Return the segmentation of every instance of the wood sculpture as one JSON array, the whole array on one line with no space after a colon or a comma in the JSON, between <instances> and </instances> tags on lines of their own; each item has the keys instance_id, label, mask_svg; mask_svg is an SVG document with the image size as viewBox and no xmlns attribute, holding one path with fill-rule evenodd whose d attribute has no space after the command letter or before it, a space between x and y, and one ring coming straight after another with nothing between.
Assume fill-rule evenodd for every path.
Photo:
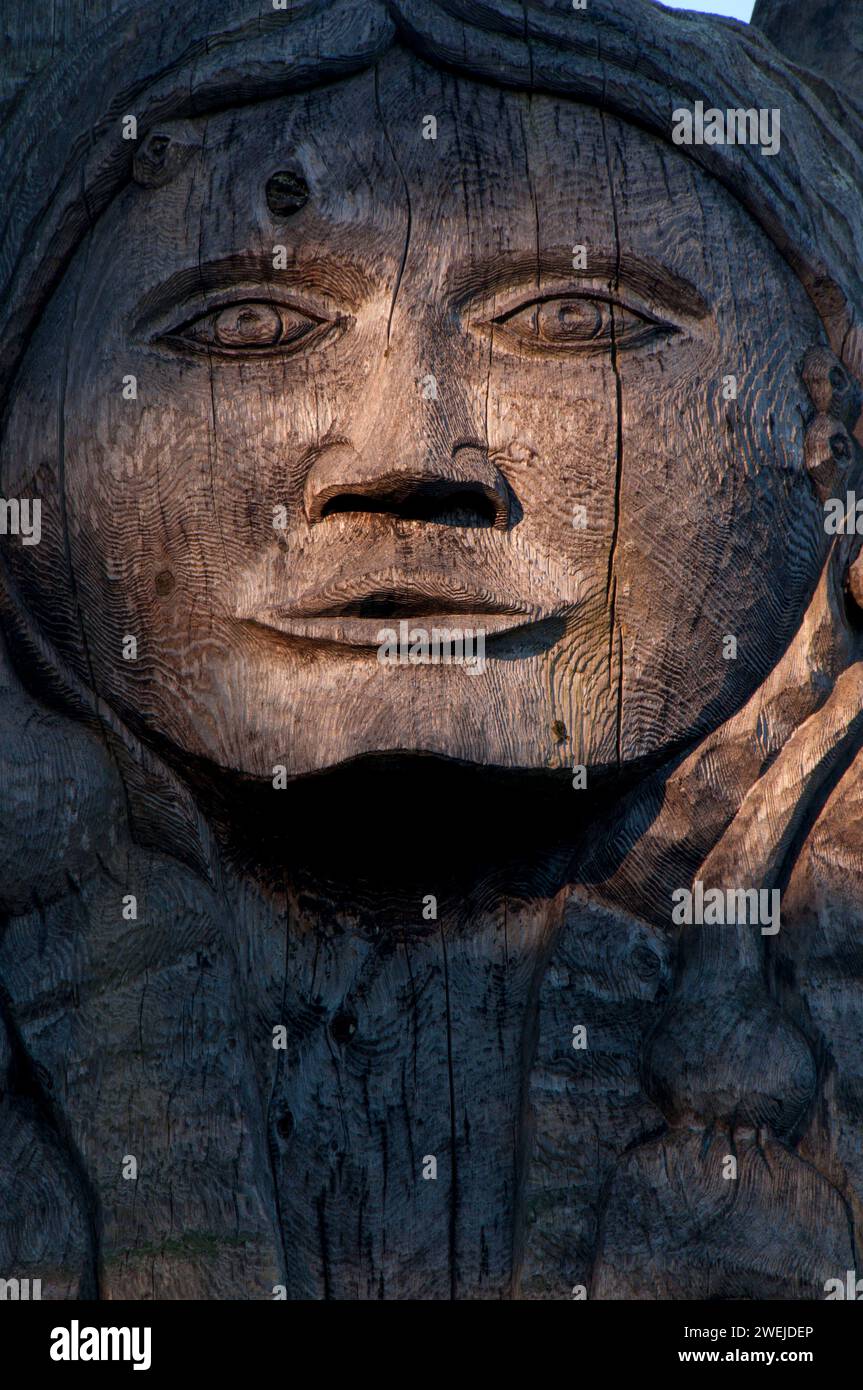
<instances>
[{"instance_id":1,"label":"wood sculpture","mask_svg":"<svg viewBox=\"0 0 863 1390\"><path fill-rule=\"evenodd\" d=\"M0 257L3 537L0 855L0 1274L41 1279L50 1298L815 1299L854 1266L863 1204L862 582L855 526L829 531L825 506L862 487L863 115L854 92L784 55L756 27L665 10L648 0L592 0L583 11L547 0L299 0L285 8L256 0L152 0L102 17L31 81L10 77L2 149L9 194ZM780 145L674 142L675 110L780 112Z\"/></svg>"}]
</instances>

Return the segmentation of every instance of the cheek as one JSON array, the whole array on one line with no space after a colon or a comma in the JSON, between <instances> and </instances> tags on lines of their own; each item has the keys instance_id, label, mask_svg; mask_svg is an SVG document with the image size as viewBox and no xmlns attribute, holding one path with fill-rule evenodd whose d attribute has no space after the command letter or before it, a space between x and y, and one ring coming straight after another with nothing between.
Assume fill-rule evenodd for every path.
<instances>
[{"instance_id":1,"label":"cheek","mask_svg":"<svg viewBox=\"0 0 863 1390\"><path fill-rule=\"evenodd\" d=\"M490 382L489 437L495 460L510 484L523 512L523 525L532 542L576 563L587 577L604 581L615 527L618 446L616 382L609 362L604 359L529 362L515 359L497 363Z\"/></svg>"},{"instance_id":2,"label":"cheek","mask_svg":"<svg viewBox=\"0 0 863 1390\"><path fill-rule=\"evenodd\" d=\"M809 409L798 370L803 349L778 353L770 342L681 352L677 362L661 371L659 360L624 368L622 385L624 450L620 523L623 555L632 557L650 583L640 587L667 588L678 595L684 609L707 609L720 625L756 600L778 591L791 602L800 597L826 552L822 514L803 462L803 421ZM725 399L732 389L729 364L735 365L736 398Z\"/></svg>"},{"instance_id":3,"label":"cheek","mask_svg":"<svg viewBox=\"0 0 863 1390\"><path fill-rule=\"evenodd\" d=\"M280 373L278 366L222 369L197 362L167 367L162 363L137 370L138 399L124 400L114 381L86 380L67 399L67 509L73 558L86 608L115 627L136 621L146 629L212 623L215 615L228 612L237 574L281 540L285 508L290 525L302 519L302 457L326 427L313 380ZM360 374L333 386L341 411L348 411L363 388Z\"/></svg>"},{"instance_id":4,"label":"cheek","mask_svg":"<svg viewBox=\"0 0 863 1390\"><path fill-rule=\"evenodd\" d=\"M616 592L615 618L623 665L622 695L625 754L632 757L650 746L660 728L668 740L680 736L705 719L712 724L729 715L752 693L792 638L827 554L822 515L804 466L802 424L807 407L796 369L799 353L778 354L764 343L695 363L682 358L677 374L625 370L623 382L624 454L619 545L615 562ZM738 368L738 399L725 401L722 387L731 362Z\"/></svg>"},{"instance_id":5,"label":"cheek","mask_svg":"<svg viewBox=\"0 0 863 1390\"><path fill-rule=\"evenodd\" d=\"M215 563L221 541L214 514L211 463L211 409L202 395L186 392L181 404L160 392L157 400L152 399L151 384L138 372L138 399L124 400L114 382L92 381L67 401L67 512L72 556L85 611L115 630L119 627L136 633L164 623L171 610L162 604L167 598L192 600L218 572Z\"/></svg>"}]
</instances>

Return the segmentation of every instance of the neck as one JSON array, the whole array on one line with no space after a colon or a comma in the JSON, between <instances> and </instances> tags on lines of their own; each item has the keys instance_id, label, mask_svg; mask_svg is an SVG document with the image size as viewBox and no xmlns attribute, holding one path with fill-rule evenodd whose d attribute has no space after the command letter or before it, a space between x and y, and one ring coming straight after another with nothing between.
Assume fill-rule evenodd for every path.
<instances>
[{"instance_id":1,"label":"neck","mask_svg":"<svg viewBox=\"0 0 863 1390\"><path fill-rule=\"evenodd\" d=\"M265 892L302 898L313 914L315 903L328 916L335 912L364 919L372 915L381 927L421 923L423 901L434 895L439 916L464 924L508 898L543 901L555 895L573 874L573 866L593 852L602 827L625 791L624 779L596 776L590 789L573 789L569 774L507 772L461 766L425 755L365 758L336 770L297 780L284 789L198 768L184 770L204 805L226 862L240 877L253 880Z\"/></svg>"}]
</instances>

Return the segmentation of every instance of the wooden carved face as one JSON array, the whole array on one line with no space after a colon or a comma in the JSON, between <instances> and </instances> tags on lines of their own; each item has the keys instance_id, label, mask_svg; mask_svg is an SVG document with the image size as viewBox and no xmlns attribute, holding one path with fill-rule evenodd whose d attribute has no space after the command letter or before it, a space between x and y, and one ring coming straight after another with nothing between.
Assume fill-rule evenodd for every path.
<instances>
[{"instance_id":1,"label":"wooden carved face","mask_svg":"<svg viewBox=\"0 0 863 1390\"><path fill-rule=\"evenodd\" d=\"M9 489L43 496L43 544L8 552L29 603L77 672L137 727L217 764L267 778L278 763L299 774L384 750L415 750L503 768L611 767L652 754L724 720L762 680L795 630L827 551L820 510L803 467L801 357L822 331L801 285L732 196L673 147L584 105L496 89L448 76L394 50L378 70L307 94L246 107L171 128L138 153L143 175L113 201L75 257L30 346L7 436ZM405 620L410 629L468 629L485 634L485 667L379 660L381 633ZM146 177L147 161L165 161L165 177Z\"/></svg>"}]
</instances>

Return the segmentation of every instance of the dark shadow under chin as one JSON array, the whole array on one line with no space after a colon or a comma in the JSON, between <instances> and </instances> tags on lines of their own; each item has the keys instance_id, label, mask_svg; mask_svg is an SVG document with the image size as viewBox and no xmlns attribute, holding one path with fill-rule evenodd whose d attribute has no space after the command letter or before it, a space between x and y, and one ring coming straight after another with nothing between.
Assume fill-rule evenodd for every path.
<instances>
[{"instance_id":1,"label":"dark shadow under chin","mask_svg":"<svg viewBox=\"0 0 863 1390\"><path fill-rule=\"evenodd\" d=\"M324 888L328 900L384 905L421 899L429 892L462 902L467 912L472 894L486 900L511 895L524 900L545 899L558 890L577 843L589 834L627 789L616 771L591 773L589 790L573 789L571 772L513 771L464 764L429 754L395 750L360 757L323 772L297 778L278 791L270 783L185 760L181 770L204 806L231 865L276 889L289 882L314 893Z\"/></svg>"}]
</instances>

